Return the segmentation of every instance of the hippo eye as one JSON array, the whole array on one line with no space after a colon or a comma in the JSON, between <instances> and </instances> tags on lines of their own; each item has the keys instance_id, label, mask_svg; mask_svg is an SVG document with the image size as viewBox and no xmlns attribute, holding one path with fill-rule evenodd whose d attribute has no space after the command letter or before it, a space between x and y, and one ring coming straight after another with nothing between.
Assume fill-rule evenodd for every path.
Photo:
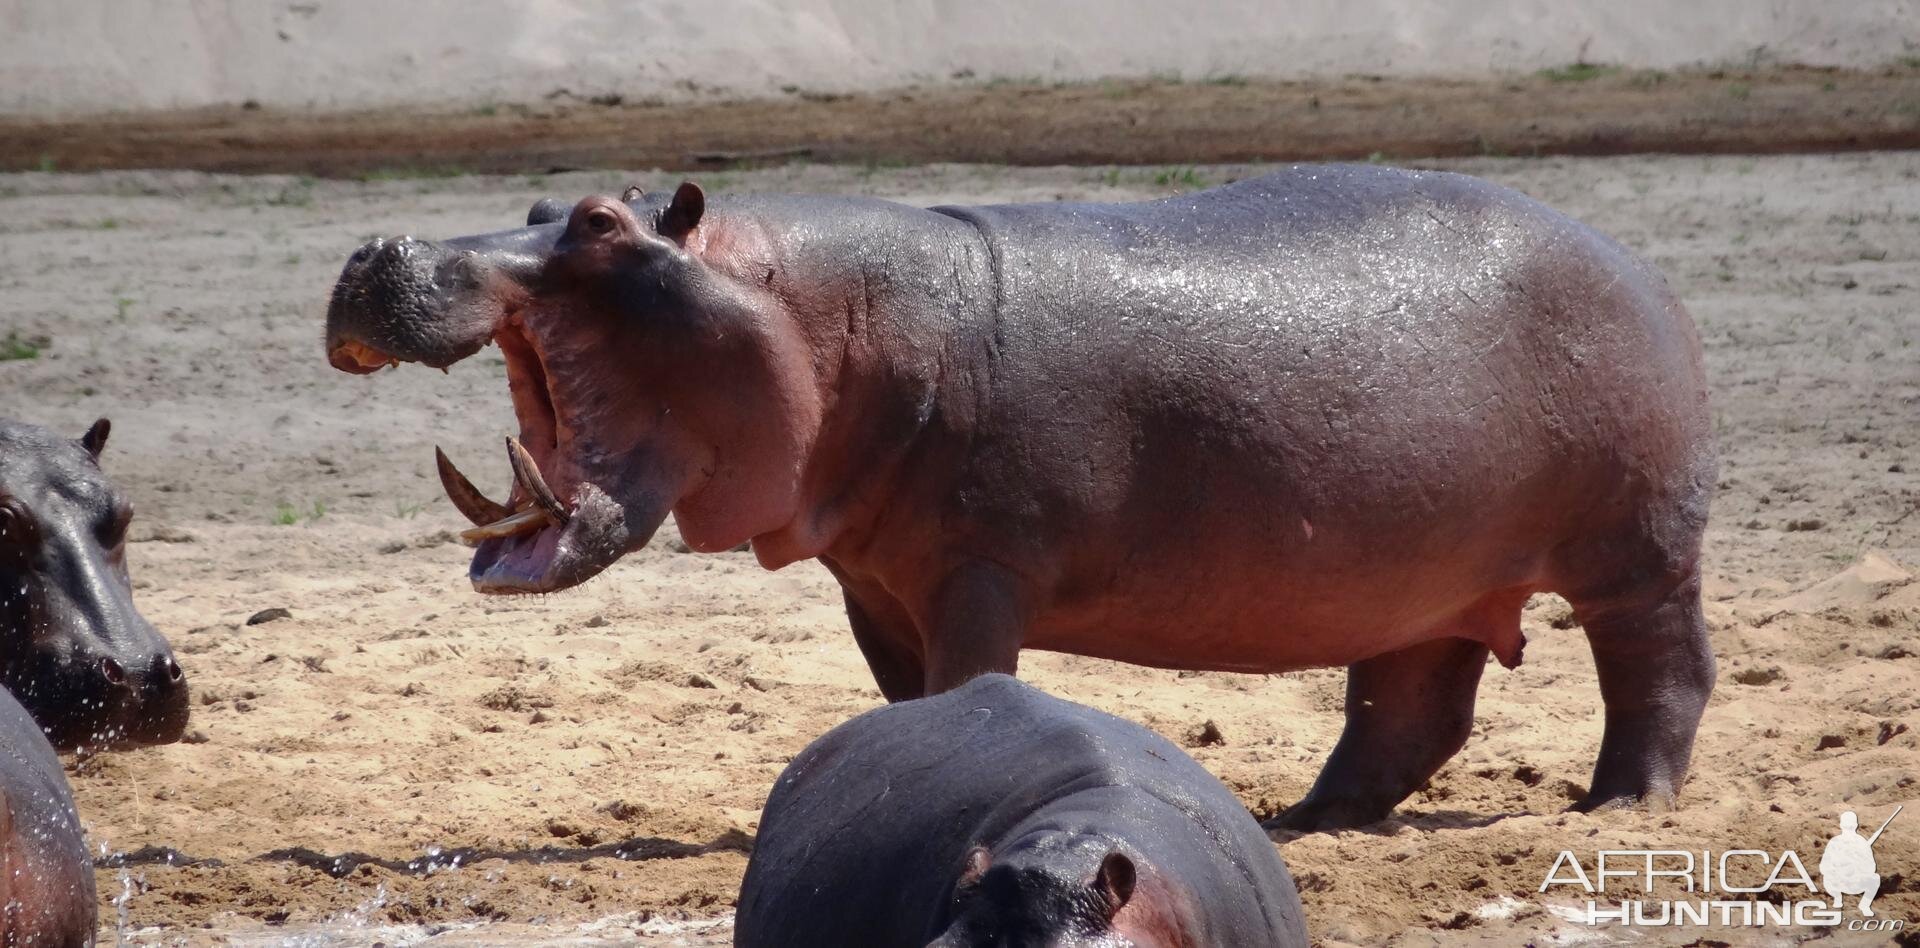
<instances>
[{"instance_id":1,"label":"hippo eye","mask_svg":"<svg viewBox=\"0 0 1920 948\"><path fill-rule=\"evenodd\" d=\"M111 518L104 523L98 533L100 539L103 545L110 548L118 545L125 539L133 516L133 509L129 506L119 505L113 508Z\"/></svg>"},{"instance_id":2,"label":"hippo eye","mask_svg":"<svg viewBox=\"0 0 1920 948\"><path fill-rule=\"evenodd\" d=\"M15 500L0 500L0 552L5 552L6 547L17 549L27 547L35 538L35 524L26 512Z\"/></svg>"},{"instance_id":3,"label":"hippo eye","mask_svg":"<svg viewBox=\"0 0 1920 948\"><path fill-rule=\"evenodd\" d=\"M595 209L587 215L586 222L588 229L593 233L603 235L609 233L614 230L616 224L613 214L605 209Z\"/></svg>"}]
</instances>

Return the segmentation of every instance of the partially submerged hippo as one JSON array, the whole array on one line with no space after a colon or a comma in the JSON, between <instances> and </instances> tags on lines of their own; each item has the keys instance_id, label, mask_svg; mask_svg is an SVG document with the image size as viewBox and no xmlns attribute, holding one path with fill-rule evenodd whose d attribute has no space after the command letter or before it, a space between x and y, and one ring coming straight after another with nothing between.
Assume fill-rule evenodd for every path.
<instances>
[{"instance_id":1,"label":"partially submerged hippo","mask_svg":"<svg viewBox=\"0 0 1920 948\"><path fill-rule=\"evenodd\" d=\"M374 240L352 255L332 295L326 345L335 367L363 374L403 360L444 367L496 342L505 356L521 437L509 447L516 483L505 505L488 500L443 462L448 493L477 526L473 581L485 593L547 592L581 583L647 541L670 511L691 548L716 552L748 540L766 568L818 557L842 583L853 633L888 699L945 691L985 671L1013 672L1023 646L1167 667L1265 672L1350 664L1347 728L1313 791L1283 819L1291 827L1347 826L1381 818L1463 745L1471 728L1475 690L1489 651L1509 667L1521 661L1520 609L1534 592L1555 591L1570 601L1593 646L1606 712L1605 735L1584 808L1643 799L1670 801L1681 785L1715 669L1700 611L1697 562L1715 470L1699 345L1690 319L1658 274L1609 239L1517 193L1470 177L1365 166L1298 166L1217 189L1136 205L1058 204L920 209L871 199L749 195L708 203L700 190L537 204L524 228L446 241Z\"/></svg>"},{"instance_id":2,"label":"partially submerged hippo","mask_svg":"<svg viewBox=\"0 0 1920 948\"><path fill-rule=\"evenodd\" d=\"M782 772L767 801L739 899L735 944L743 948L1041 946L1283 947L1308 945L1297 888L1268 838L1229 789L1178 748L1139 725L1051 696L1004 675L984 675L936 697L884 706L839 726L810 745Z\"/></svg>"},{"instance_id":3,"label":"partially submerged hippo","mask_svg":"<svg viewBox=\"0 0 1920 948\"><path fill-rule=\"evenodd\" d=\"M67 781L56 754L31 715L10 695L0 690L0 946L91 946L98 919L93 867Z\"/></svg>"},{"instance_id":4,"label":"partially submerged hippo","mask_svg":"<svg viewBox=\"0 0 1920 948\"><path fill-rule=\"evenodd\" d=\"M55 745L63 749L169 743L180 739L189 716L187 684L167 642L135 609L125 556L132 507L98 466L111 426L102 418L78 441L18 422L0 420L0 644L0 683L24 705Z\"/></svg>"}]
</instances>

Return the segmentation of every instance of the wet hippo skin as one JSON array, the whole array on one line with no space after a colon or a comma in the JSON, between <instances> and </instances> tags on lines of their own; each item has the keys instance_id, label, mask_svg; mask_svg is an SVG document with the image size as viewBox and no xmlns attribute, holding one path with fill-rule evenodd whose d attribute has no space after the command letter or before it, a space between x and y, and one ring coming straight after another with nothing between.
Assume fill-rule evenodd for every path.
<instances>
[{"instance_id":1,"label":"wet hippo skin","mask_svg":"<svg viewBox=\"0 0 1920 948\"><path fill-rule=\"evenodd\" d=\"M0 683L30 712L51 741L60 748L108 748L170 743L182 736L189 716L188 685L168 643L136 609L126 558L126 540L134 512L125 495L107 477L100 464L110 428L104 418L79 438L65 437L36 426L0 419Z\"/></svg>"},{"instance_id":2,"label":"wet hippo skin","mask_svg":"<svg viewBox=\"0 0 1920 948\"><path fill-rule=\"evenodd\" d=\"M1348 665L1348 726L1315 787L1281 822L1305 830L1380 819L1465 743L1484 665L1522 661L1521 608L1532 593L1568 598L1593 650L1608 720L1584 808L1675 799L1715 673L1699 605L1698 553L1716 468L1694 324L1658 274L1606 237L1516 192L1465 176L1365 166L1297 166L1218 188L1149 203L920 208L864 199L769 195L708 199L698 188L536 205L525 228L437 242L405 238L368 243L345 266L328 311L327 355L339 369L367 373L401 360L443 366L494 343L505 357L520 434L508 451L514 486L502 504L443 464L449 494L475 522L474 585L487 593L545 592L580 584L647 541L670 511L690 548L717 552L747 541L769 569L817 557L842 583L852 634L889 699L942 692L985 672L1015 672L1021 648L1044 648L1164 667L1259 672Z\"/></svg>"},{"instance_id":3,"label":"wet hippo skin","mask_svg":"<svg viewBox=\"0 0 1920 948\"><path fill-rule=\"evenodd\" d=\"M0 944L11 946L77 946L93 944L97 912L93 867L66 778L54 750L24 707L4 691L0 691L0 908Z\"/></svg>"},{"instance_id":4,"label":"wet hippo skin","mask_svg":"<svg viewBox=\"0 0 1920 948\"><path fill-rule=\"evenodd\" d=\"M1035 946L1220 946L1306 946L1308 942L1295 884L1265 834L1228 789L1174 745L1136 724L1053 697L1007 676L989 674L936 697L885 706L841 725L803 750L776 782L764 811L736 913L736 945L748 948Z\"/></svg>"}]
</instances>

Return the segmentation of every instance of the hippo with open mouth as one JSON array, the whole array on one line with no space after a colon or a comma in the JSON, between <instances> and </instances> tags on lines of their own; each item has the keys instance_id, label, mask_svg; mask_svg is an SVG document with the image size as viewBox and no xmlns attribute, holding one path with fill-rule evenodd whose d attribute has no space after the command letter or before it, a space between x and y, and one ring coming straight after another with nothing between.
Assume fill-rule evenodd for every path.
<instances>
[{"instance_id":1,"label":"hippo with open mouth","mask_svg":"<svg viewBox=\"0 0 1920 948\"><path fill-rule=\"evenodd\" d=\"M768 569L816 557L841 581L854 637L889 700L948 690L984 672L1013 672L1025 646L1165 667L1264 672L1348 664L1347 728L1316 785L1281 823L1311 830L1380 819L1464 745L1485 660L1521 661L1521 607L1535 592L1569 599L1595 655L1607 722L1592 783L1579 808L1675 798L1715 673L1699 600L1699 550L1716 472L1699 346L1692 321L1659 275L1608 238L1513 191L1465 176L1365 166L1297 166L1218 188L1148 203L916 208L872 199L747 195L708 202L699 188L536 204L523 228L444 241L374 240L351 256L331 296L325 345L334 367L364 374L404 360L443 367L494 343L504 352L520 436L508 446L515 487L500 504L443 464L447 492L476 525L472 579L484 593L548 592L579 584L646 543L670 511L690 548L717 552L747 541Z\"/></svg>"},{"instance_id":2,"label":"hippo with open mouth","mask_svg":"<svg viewBox=\"0 0 1920 948\"><path fill-rule=\"evenodd\" d=\"M0 638L0 683L25 707L56 748L107 748L172 743L183 735L189 715L188 686L169 644L135 608L126 561L126 542L133 511L124 494L110 482L98 464L111 427L103 418L79 439L62 437L42 428L0 419Z\"/></svg>"}]
</instances>

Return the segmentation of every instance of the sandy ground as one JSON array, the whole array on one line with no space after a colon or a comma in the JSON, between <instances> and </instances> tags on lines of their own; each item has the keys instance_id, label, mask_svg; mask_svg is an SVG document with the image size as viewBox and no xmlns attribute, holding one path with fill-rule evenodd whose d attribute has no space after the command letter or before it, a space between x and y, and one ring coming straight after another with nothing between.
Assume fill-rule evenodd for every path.
<instances>
[{"instance_id":1,"label":"sandy ground","mask_svg":"<svg viewBox=\"0 0 1920 948\"><path fill-rule=\"evenodd\" d=\"M497 438L512 425L499 358L490 352L442 374L414 367L357 380L327 369L318 342L326 294L345 254L372 234L448 235L511 226L535 197L671 184L664 174L343 181L132 173L0 176L0 337L40 348L37 358L0 362L0 412L79 431L98 414L117 421L106 463L139 503L131 557L142 608L174 641L195 688L195 742L75 763L72 783L101 852L102 922L141 942L344 943L521 939L685 943L726 929L673 933L669 923L726 916L770 780L809 739L879 700L844 626L834 585L812 564L767 574L745 554L687 554L670 531L583 590L542 600L485 600L467 589L458 518L433 481L432 444L503 485ZM1574 943L1594 936L1536 893L1557 852L1618 848L1795 850L1815 861L1840 807L1875 825L1898 803L1909 809L1879 842L1883 916L1920 922L1920 582L1920 243L1920 154L1847 156L1480 160L1445 165L1515 185L1624 239L1667 272L1702 324L1725 463L1707 550L1709 615L1722 672L1679 812L1562 814L1587 778L1602 724L1592 664L1557 600L1532 604L1526 665L1488 673L1470 746L1391 820L1361 831L1283 841L1318 938L1329 944ZM1226 741L1193 752L1262 816L1301 796L1339 731L1340 671L1265 677L1167 672L1032 652L1022 670L1046 689L1137 719L1177 739L1211 719ZM719 188L866 193L915 202L1139 198L1252 173L1251 167L1011 169L971 165L879 170L797 165L708 181ZM1663 936L1600 933L1626 943L1665 943ZM275 607L291 616L251 626L248 617Z\"/></svg>"}]
</instances>

